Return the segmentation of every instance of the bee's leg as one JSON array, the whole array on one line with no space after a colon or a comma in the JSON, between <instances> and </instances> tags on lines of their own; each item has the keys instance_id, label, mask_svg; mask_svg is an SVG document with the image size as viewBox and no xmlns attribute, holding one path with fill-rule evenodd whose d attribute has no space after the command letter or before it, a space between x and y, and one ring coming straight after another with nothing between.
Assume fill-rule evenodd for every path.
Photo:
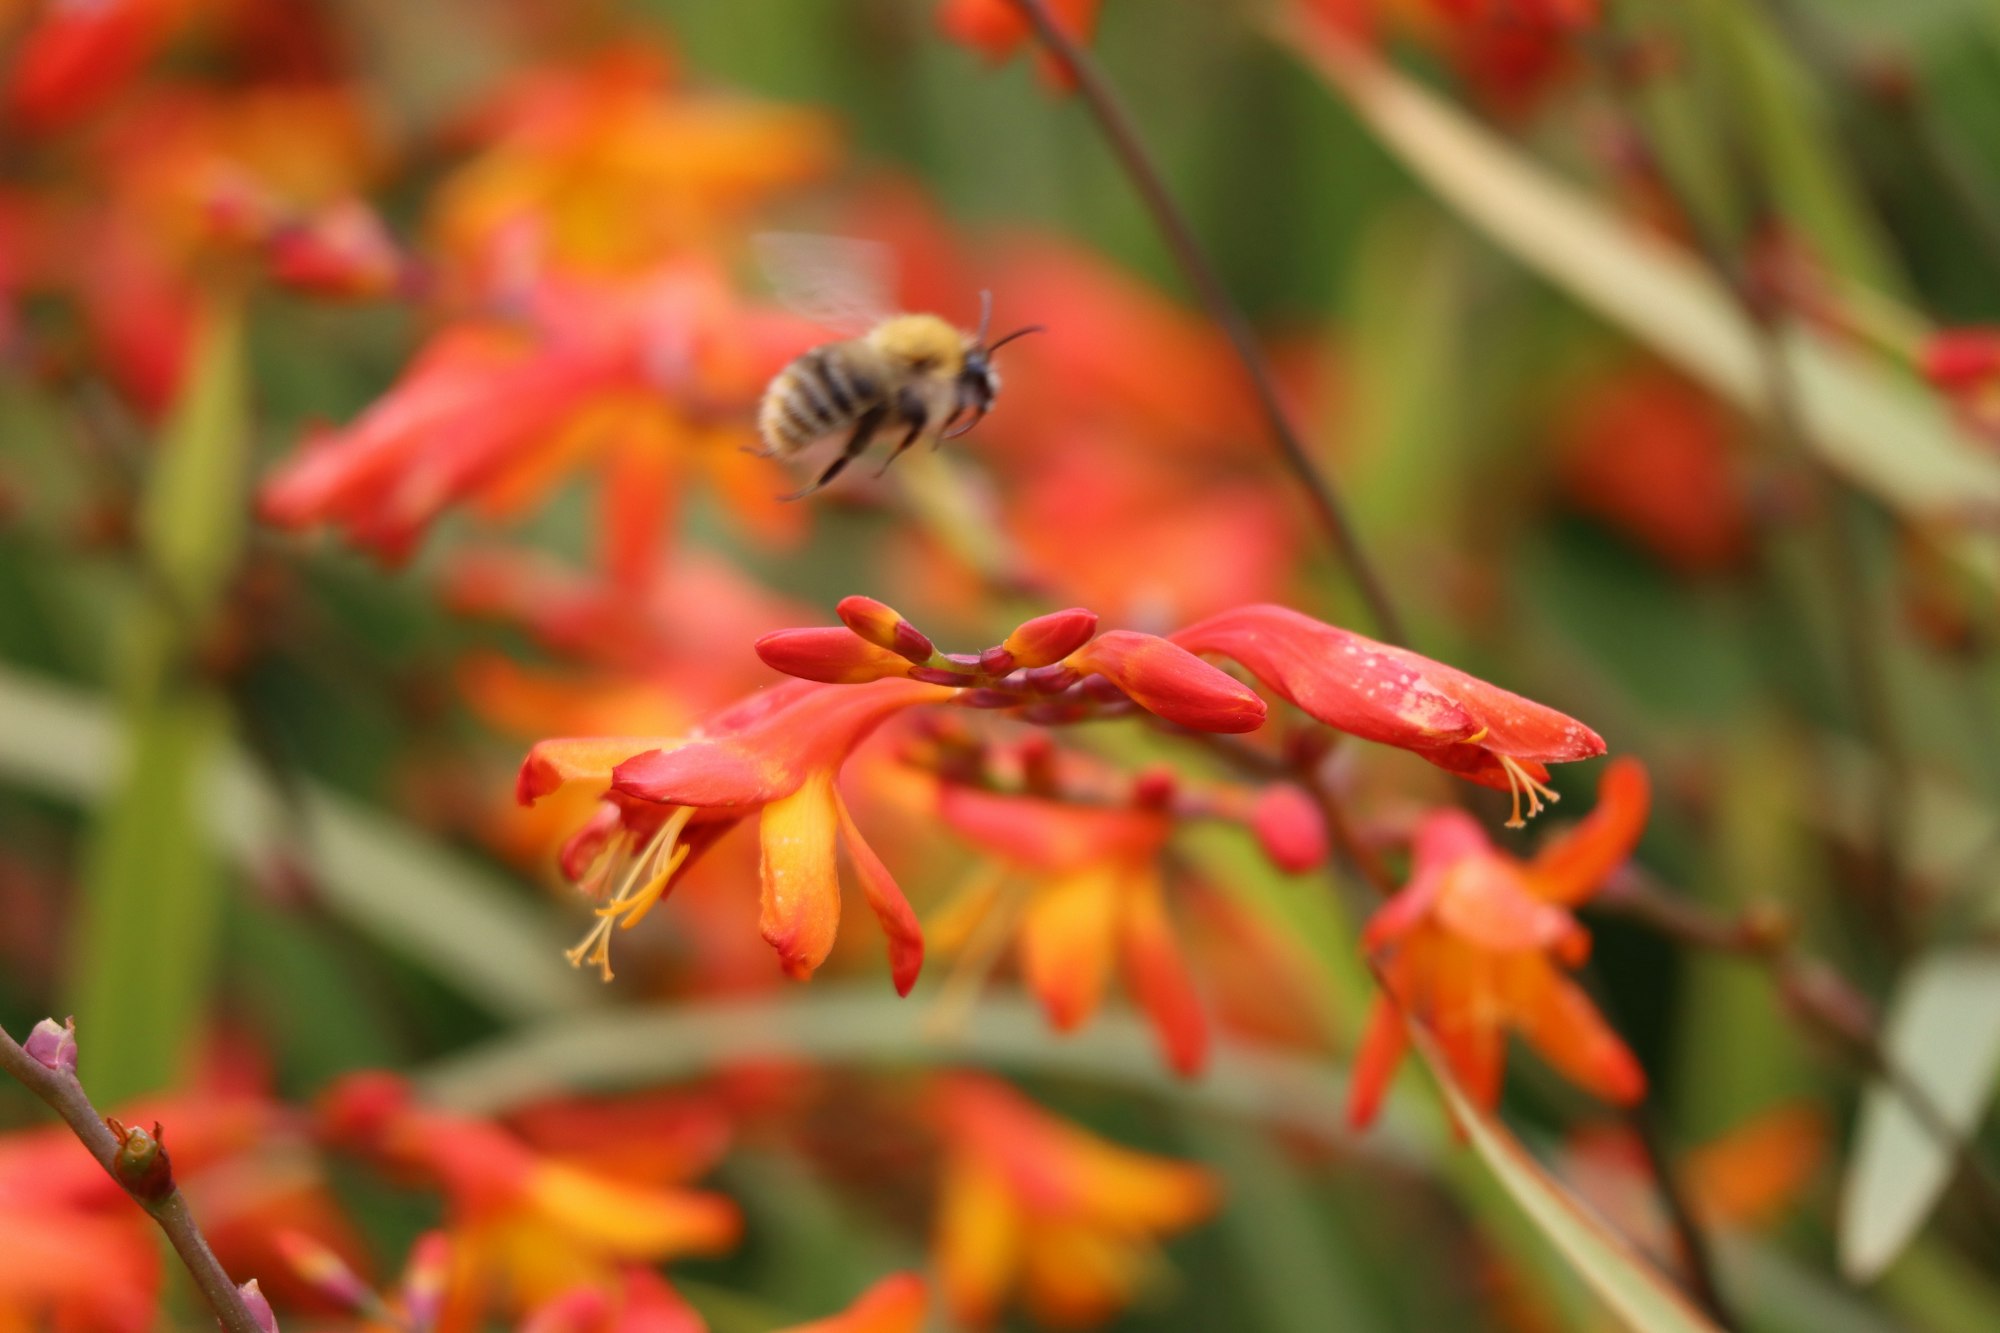
<instances>
[{"instance_id":1,"label":"bee's leg","mask_svg":"<svg viewBox=\"0 0 2000 1333\"><path fill-rule=\"evenodd\" d=\"M779 497L782 501L793 501L809 495L828 484L847 466L849 462L866 448L887 417L887 407L877 406L864 413L855 426L839 456L834 459L813 483L795 492Z\"/></svg>"},{"instance_id":2,"label":"bee's leg","mask_svg":"<svg viewBox=\"0 0 2000 1333\"><path fill-rule=\"evenodd\" d=\"M926 424L919 420L899 442L875 474L877 478L882 477L901 454L910 448L925 432Z\"/></svg>"}]
</instances>

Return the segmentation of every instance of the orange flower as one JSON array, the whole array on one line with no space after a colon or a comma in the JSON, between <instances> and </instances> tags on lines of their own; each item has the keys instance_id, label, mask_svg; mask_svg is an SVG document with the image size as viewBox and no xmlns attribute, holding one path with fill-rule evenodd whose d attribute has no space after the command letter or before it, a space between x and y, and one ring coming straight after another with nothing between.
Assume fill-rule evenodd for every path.
<instances>
[{"instance_id":1,"label":"orange flower","mask_svg":"<svg viewBox=\"0 0 2000 1333\"><path fill-rule=\"evenodd\" d=\"M460 266L467 290L490 291L527 232L539 264L568 275L632 276L666 260L702 251L723 252L740 239L753 212L778 194L823 176L837 158L836 138L827 119L815 113L738 97L695 93L677 85L663 58L644 47L615 48L574 66L533 72L501 91L468 128L486 146L441 187L431 223L442 250Z\"/></svg>"},{"instance_id":2,"label":"orange flower","mask_svg":"<svg viewBox=\"0 0 2000 1333\"><path fill-rule=\"evenodd\" d=\"M1628 1103L1642 1097L1646 1079L1636 1060L1584 993L1558 966L1580 964L1589 951L1589 936L1567 910L1588 898L1629 855L1644 827L1650 796L1645 771L1636 761L1621 758L1605 770L1598 805L1581 824L1552 840L1526 863L1495 849L1477 823L1454 809L1430 814L1415 836L1411 882L1372 917L1362 938L1394 1000L1378 997L1355 1062L1349 1116L1358 1127L1371 1121L1407 1044L1404 1015L1431 1028L1451 1068L1475 1101L1491 1108L1500 1096L1506 1031L1513 1028L1569 1080L1610 1101Z\"/></svg>"},{"instance_id":3,"label":"orange flower","mask_svg":"<svg viewBox=\"0 0 2000 1333\"><path fill-rule=\"evenodd\" d=\"M583 1286L558 1294L534 1309L520 1325L520 1333L707 1333L706 1321L658 1274L644 1268L629 1267L621 1273L615 1287Z\"/></svg>"},{"instance_id":4,"label":"orange flower","mask_svg":"<svg viewBox=\"0 0 2000 1333\"><path fill-rule=\"evenodd\" d=\"M927 1302L926 1286L916 1273L901 1272L892 1274L874 1284L841 1314L788 1327L778 1333L918 1333L923 1325Z\"/></svg>"},{"instance_id":5,"label":"orange flower","mask_svg":"<svg viewBox=\"0 0 2000 1333\"><path fill-rule=\"evenodd\" d=\"M577 784L613 794L565 851L565 870L593 897L611 891L596 925L570 956L572 964L592 963L608 979L611 932L637 923L665 896L685 861L751 813L760 813L762 930L789 974L804 980L824 961L833 944L841 908L836 849L844 841L871 907L890 938L892 971L899 992L907 994L922 964L922 938L914 914L888 871L864 840L834 785L840 770L855 747L892 715L952 696L946 688L905 680L885 680L849 687L791 682L756 694L717 714L686 738L603 738L542 741L531 750L516 787L524 804Z\"/></svg>"},{"instance_id":6,"label":"orange flower","mask_svg":"<svg viewBox=\"0 0 2000 1333\"><path fill-rule=\"evenodd\" d=\"M1170 1065L1183 1075L1199 1072L1208 1055L1209 1033L1196 989L1166 908L1159 859L1176 821L1169 811L1139 804L1123 807L1085 807L1037 797L1004 796L959 785L946 785L940 793L940 814L953 830L992 855L1002 873L975 881L977 890L952 908L932 930L950 940L969 937L1008 902L1002 875L1024 877L1032 886L1020 914L1019 946L1022 975L1043 1005L1051 1025L1064 1032L1080 1028L1098 1009L1116 957L1121 961L1130 989L1152 1022Z\"/></svg>"},{"instance_id":7,"label":"orange flower","mask_svg":"<svg viewBox=\"0 0 2000 1333\"><path fill-rule=\"evenodd\" d=\"M1062 1325L1088 1325L1108 1319L1131 1302L1147 1269L1157 1262L1156 1239L1196 1224L1215 1210L1220 1192L1212 1177L1198 1166L1127 1150L1047 1114L1005 1084L982 1076L958 1075L940 1084L931 1106L946 1147L935 1246L944 1298L954 1318L974 1326L992 1323L1010 1294L1018 1293L1036 1318Z\"/></svg>"},{"instance_id":8,"label":"orange flower","mask_svg":"<svg viewBox=\"0 0 2000 1333\"><path fill-rule=\"evenodd\" d=\"M1521 799L1526 797L1530 817L1559 796L1547 787L1549 763L1586 759L1603 753L1606 745L1594 731L1562 713L1410 651L1381 643L1277 605L1254 605L1223 612L1173 635L1171 641L1192 652L1230 656L1262 683L1325 724L1365 739L1404 748L1468 780L1511 792L1515 804L1509 827L1522 826Z\"/></svg>"},{"instance_id":9,"label":"orange flower","mask_svg":"<svg viewBox=\"0 0 2000 1333\"><path fill-rule=\"evenodd\" d=\"M393 1075L365 1072L337 1082L322 1098L318 1119L323 1135L338 1146L365 1154L405 1179L443 1192L452 1244L451 1306L457 1308L493 1290L516 1315L581 1285L610 1289L625 1263L653 1263L676 1256L721 1253L736 1245L742 1224L735 1205L720 1195L614 1178L535 1151L509 1131L483 1120L431 1110L416 1104L407 1085Z\"/></svg>"}]
</instances>

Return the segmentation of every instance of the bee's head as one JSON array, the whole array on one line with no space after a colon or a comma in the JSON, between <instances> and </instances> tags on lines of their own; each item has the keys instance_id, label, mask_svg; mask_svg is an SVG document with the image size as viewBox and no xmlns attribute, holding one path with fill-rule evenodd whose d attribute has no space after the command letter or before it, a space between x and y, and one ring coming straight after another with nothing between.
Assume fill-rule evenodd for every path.
<instances>
[{"instance_id":1,"label":"bee's head","mask_svg":"<svg viewBox=\"0 0 2000 1333\"><path fill-rule=\"evenodd\" d=\"M971 419L964 425L948 432L946 438L964 433L991 409L1000 388L1000 377L992 362L992 353L1005 344L1029 333L1043 331L1045 327L1037 325L1024 326L990 343L987 339L992 309L991 291L982 292L982 314L978 329L965 350L962 370L959 376L959 406L961 411L972 413Z\"/></svg>"}]
</instances>

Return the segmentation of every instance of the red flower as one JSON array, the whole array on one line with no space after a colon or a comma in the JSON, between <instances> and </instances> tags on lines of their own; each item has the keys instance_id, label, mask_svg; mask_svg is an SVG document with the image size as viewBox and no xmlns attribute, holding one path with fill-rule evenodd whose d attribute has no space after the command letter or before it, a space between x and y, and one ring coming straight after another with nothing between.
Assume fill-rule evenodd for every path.
<instances>
[{"instance_id":1,"label":"red flower","mask_svg":"<svg viewBox=\"0 0 2000 1333\"><path fill-rule=\"evenodd\" d=\"M59 130L97 108L128 84L195 6L192 0L90 0L86 3L56 1L43 6L44 13L22 39L6 81L5 104L7 119L36 132Z\"/></svg>"},{"instance_id":2,"label":"red flower","mask_svg":"<svg viewBox=\"0 0 2000 1333\"><path fill-rule=\"evenodd\" d=\"M1919 366L1924 376L1951 399L1965 424L1989 438L2000 438L2000 328L1969 327L1939 331L1926 342L1919 355Z\"/></svg>"},{"instance_id":3,"label":"red flower","mask_svg":"<svg viewBox=\"0 0 2000 1333\"><path fill-rule=\"evenodd\" d=\"M1496 850L1476 822L1455 809L1433 813L1417 832L1410 883L1373 916L1362 937L1394 999L1378 998L1354 1066L1350 1116L1357 1126L1370 1122L1407 1045L1404 1015L1431 1028L1456 1075L1476 1102L1491 1107L1499 1101L1506 1031L1513 1028L1569 1079L1612 1102L1632 1102L1644 1094L1644 1071L1584 993L1557 965L1576 966L1588 955L1589 937L1567 910L1590 896L1629 855L1645 823L1650 793L1645 771L1636 761L1622 759L1608 767L1601 782L1599 804L1581 824L1554 839L1526 863Z\"/></svg>"},{"instance_id":4,"label":"red flower","mask_svg":"<svg viewBox=\"0 0 2000 1333\"><path fill-rule=\"evenodd\" d=\"M787 682L725 709L687 738L600 738L543 741L535 746L522 767L516 791L526 804L576 782L611 791L613 798L565 850L565 868L592 894L612 893L598 910L599 922L570 956L573 963L591 962L609 979L609 942L613 929L635 925L664 897L685 860L751 813L760 813L762 930L791 976L804 979L824 961L833 944L841 908L836 849L844 841L871 906L890 938L892 969L899 992L907 993L922 964L922 938L914 914L890 874L860 834L835 787L838 772L854 748L888 718L906 709L952 697L947 689L910 680L886 680L850 687Z\"/></svg>"},{"instance_id":5,"label":"red flower","mask_svg":"<svg viewBox=\"0 0 2000 1333\"><path fill-rule=\"evenodd\" d=\"M1546 764L1584 759L1604 753L1603 739L1575 719L1416 653L1378 642L1277 605L1254 605L1222 613L1172 635L1172 641L1191 652L1227 655L1248 669L1259 681L1321 722L1365 739L1401 747L1469 780L1510 792L1515 800L1509 827L1522 826L1521 801L1525 794L1530 817L1558 795L1548 788Z\"/></svg>"},{"instance_id":6,"label":"red flower","mask_svg":"<svg viewBox=\"0 0 2000 1333\"><path fill-rule=\"evenodd\" d=\"M996 63L1008 59L1034 35L1033 25L1014 0L944 0L937 12L938 25L948 38L977 50ZM1087 45L1094 32L1101 0L1044 0L1054 22L1072 39ZM1067 71L1051 57L1044 57L1043 68L1051 82L1065 89L1073 82Z\"/></svg>"}]
</instances>

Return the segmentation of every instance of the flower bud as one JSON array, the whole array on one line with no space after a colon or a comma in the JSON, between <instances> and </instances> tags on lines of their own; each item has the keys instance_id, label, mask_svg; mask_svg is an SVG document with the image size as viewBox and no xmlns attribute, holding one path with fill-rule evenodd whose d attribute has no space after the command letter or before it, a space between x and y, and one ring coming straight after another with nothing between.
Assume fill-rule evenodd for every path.
<instances>
[{"instance_id":1,"label":"flower bud","mask_svg":"<svg viewBox=\"0 0 2000 1333\"><path fill-rule=\"evenodd\" d=\"M1195 730L1231 733L1254 731L1264 720L1268 709L1260 696L1228 674L1173 643L1155 636L1122 630L1102 634L1070 657L1070 664L1084 671L1102 674L1144 708L1164 719Z\"/></svg>"},{"instance_id":2,"label":"flower bud","mask_svg":"<svg viewBox=\"0 0 2000 1333\"><path fill-rule=\"evenodd\" d=\"M979 662L981 670L990 676L999 677L1007 675L1014 670L1017 665L1012 653L1003 647L990 647L979 653Z\"/></svg>"},{"instance_id":3,"label":"flower bud","mask_svg":"<svg viewBox=\"0 0 2000 1333\"><path fill-rule=\"evenodd\" d=\"M257 1327L264 1333L279 1333L279 1327L269 1301L263 1294L258 1279L252 1279L238 1286L239 1295Z\"/></svg>"},{"instance_id":4,"label":"flower bud","mask_svg":"<svg viewBox=\"0 0 2000 1333\"><path fill-rule=\"evenodd\" d=\"M119 1146L112 1163L112 1174L128 1192L141 1201L158 1201L173 1193L175 1187L169 1155L163 1145L161 1126L156 1122L151 1132L137 1126L127 1127L114 1118L107 1118L106 1123L116 1138Z\"/></svg>"},{"instance_id":5,"label":"flower bud","mask_svg":"<svg viewBox=\"0 0 2000 1333\"><path fill-rule=\"evenodd\" d=\"M1169 769L1152 766L1135 776L1132 786L1132 800L1136 806L1147 809L1164 810L1171 804L1177 792L1178 786L1176 775Z\"/></svg>"},{"instance_id":6,"label":"flower bud","mask_svg":"<svg viewBox=\"0 0 2000 1333\"><path fill-rule=\"evenodd\" d=\"M1278 868L1292 874L1305 873L1324 864L1329 854L1329 833L1321 810L1305 790L1294 783L1274 783L1264 788L1256 798L1250 814L1250 825L1267 857Z\"/></svg>"},{"instance_id":7,"label":"flower bud","mask_svg":"<svg viewBox=\"0 0 2000 1333\"><path fill-rule=\"evenodd\" d=\"M1937 386L1949 390L1966 389L2000 373L2000 330L1974 327L1941 331L1927 340L1920 353L1920 368L1925 377Z\"/></svg>"},{"instance_id":8,"label":"flower bud","mask_svg":"<svg viewBox=\"0 0 2000 1333\"><path fill-rule=\"evenodd\" d=\"M842 627L782 629L757 640L754 648L764 663L788 675L814 681L837 684L855 684L910 674L910 664L902 656L867 640Z\"/></svg>"},{"instance_id":9,"label":"flower bud","mask_svg":"<svg viewBox=\"0 0 2000 1333\"><path fill-rule=\"evenodd\" d=\"M1003 640L1002 648L1011 655L1014 667L1040 667L1059 662L1088 642L1095 633L1098 620L1096 613L1083 608L1072 608L1027 620Z\"/></svg>"},{"instance_id":10,"label":"flower bud","mask_svg":"<svg viewBox=\"0 0 2000 1333\"><path fill-rule=\"evenodd\" d=\"M74 1075L77 1067L78 1053L75 1037L75 1022L72 1016L59 1026L53 1018L46 1018L35 1025L22 1047L25 1052L43 1066L60 1074Z\"/></svg>"},{"instance_id":11,"label":"flower bud","mask_svg":"<svg viewBox=\"0 0 2000 1333\"><path fill-rule=\"evenodd\" d=\"M836 612L842 621L852 632L868 642L919 664L926 662L936 653L931 640L894 609L874 599L862 596L848 596L837 605Z\"/></svg>"}]
</instances>

